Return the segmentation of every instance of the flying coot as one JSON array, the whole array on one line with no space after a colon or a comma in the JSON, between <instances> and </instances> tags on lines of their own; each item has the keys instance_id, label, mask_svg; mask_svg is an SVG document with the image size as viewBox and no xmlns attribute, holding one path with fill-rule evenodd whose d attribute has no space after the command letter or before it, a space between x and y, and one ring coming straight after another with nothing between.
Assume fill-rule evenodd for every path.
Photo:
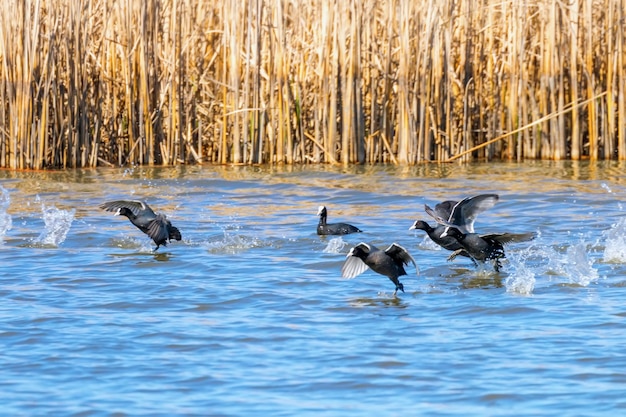
<instances>
[{"instance_id":1,"label":"flying coot","mask_svg":"<svg viewBox=\"0 0 626 417\"><path fill-rule=\"evenodd\" d=\"M422 220L417 220L408 230L424 230L432 241L444 248L455 253L448 258L448 262L452 260L457 256L464 256L469 258L475 262L469 254L457 240L457 239L451 236L440 237L448 227L443 225L438 225L434 228L432 227L426 222Z\"/></svg>"},{"instance_id":2,"label":"flying coot","mask_svg":"<svg viewBox=\"0 0 626 417\"><path fill-rule=\"evenodd\" d=\"M453 237L463 248L475 261L484 262L490 260L494 260L494 268L496 272L499 272L501 265L500 259L505 258L504 246L509 243L528 241L534 239L536 235L535 233L522 233L518 234L508 233L500 233L480 235L476 233L464 233L454 227L449 227L448 230L441 235L442 238L449 237ZM457 250L451 257L456 256Z\"/></svg>"},{"instance_id":3,"label":"flying coot","mask_svg":"<svg viewBox=\"0 0 626 417\"><path fill-rule=\"evenodd\" d=\"M166 246L167 242L173 239L180 241L182 237L178 228L174 227L164 214L156 214L144 201L128 201L122 200L104 203L99 208L112 212L116 214L125 216L139 229L153 239L157 246L154 250L156 251L161 245Z\"/></svg>"},{"instance_id":4,"label":"flying coot","mask_svg":"<svg viewBox=\"0 0 626 417\"><path fill-rule=\"evenodd\" d=\"M404 266L412 263L415 267L417 272L419 273L417 265L412 257L404 248L394 242L384 251L378 248L373 245L361 242L351 249L342 268L342 276L349 279L353 278L361 274L369 268L376 272L389 278L395 285L394 297L399 289L404 293L404 287L398 278L403 275L407 275Z\"/></svg>"}]
</instances>

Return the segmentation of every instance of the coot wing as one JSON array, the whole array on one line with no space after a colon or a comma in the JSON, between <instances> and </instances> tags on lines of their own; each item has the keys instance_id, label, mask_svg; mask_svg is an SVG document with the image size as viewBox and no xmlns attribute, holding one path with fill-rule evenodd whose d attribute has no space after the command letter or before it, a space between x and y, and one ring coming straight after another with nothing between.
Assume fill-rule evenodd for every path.
<instances>
[{"instance_id":1,"label":"coot wing","mask_svg":"<svg viewBox=\"0 0 626 417\"><path fill-rule=\"evenodd\" d=\"M413 264L419 274L418 267L414 259L405 248L393 242L384 252L396 261L400 261L403 265L409 265L409 262Z\"/></svg>"},{"instance_id":2,"label":"coot wing","mask_svg":"<svg viewBox=\"0 0 626 417\"><path fill-rule=\"evenodd\" d=\"M156 216L154 212L145 202L141 201L121 200L116 201L107 202L101 205L100 208L111 212L115 212L122 208L128 208L136 217L142 214L145 216Z\"/></svg>"},{"instance_id":3,"label":"coot wing","mask_svg":"<svg viewBox=\"0 0 626 417\"><path fill-rule=\"evenodd\" d=\"M458 203L458 201L448 200L443 202L442 202L435 205L434 212L439 216L442 218L447 219L449 218L451 214L453 209Z\"/></svg>"},{"instance_id":4,"label":"coot wing","mask_svg":"<svg viewBox=\"0 0 626 417\"><path fill-rule=\"evenodd\" d=\"M499 233L495 234L481 235L481 237L486 238L490 238L502 244L516 243L528 241L532 240L538 235L534 232L529 232L527 233Z\"/></svg>"},{"instance_id":5,"label":"coot wing","mask_svg":"<svg viewBox=\"0 0 626 417\"><path fill-rule=\"evenodd\" d=\"M498 194L483 194L481 195L466 198L458 202L453 208L448 219L448 222L454 225L465 233L474 233L474 223L477 216L479 214L495 205L499 199Z\"/></svg>"},{"instance_id":6,"label":"coot wing","mask_svg":"<svg viewBox=\"0 0 626 417\"><path fill-rule=\"evenodd\" d=\"M342 277L348 279L352 279L366 271L369 267L359 258L355 256L349 255L348 256L342 268Z\"/></svg>"}]
</instances>

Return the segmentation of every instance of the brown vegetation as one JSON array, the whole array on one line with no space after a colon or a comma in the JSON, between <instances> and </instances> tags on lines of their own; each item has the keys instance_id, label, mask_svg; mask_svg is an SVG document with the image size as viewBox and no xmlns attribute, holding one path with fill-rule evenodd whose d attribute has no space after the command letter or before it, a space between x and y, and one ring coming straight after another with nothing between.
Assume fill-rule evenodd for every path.
<instances>
[{"instance_id":1,"label":"brown vegetation","mask_svg":"<svg viewBox=\"0 0 626 417\"><path fill-rule=\"evenodd\" d=\"M101 165L209 163L341 163L388 162L404 164L474 158L626 159L626 0L521 1L509 0L365 0L329 1L315 0L48 0L2 1L0 21L0 166L14 168L76 167Z\"/></svg>"}]
</instances>

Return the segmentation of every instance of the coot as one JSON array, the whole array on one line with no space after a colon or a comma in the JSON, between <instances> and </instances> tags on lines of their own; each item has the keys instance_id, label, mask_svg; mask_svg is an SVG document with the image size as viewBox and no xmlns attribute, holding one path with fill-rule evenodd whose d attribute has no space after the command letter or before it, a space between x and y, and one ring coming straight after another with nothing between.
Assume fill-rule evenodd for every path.
<instances>
[{"instance_id":1,"label":"coot","mask_svg":"<svg viewBox=\"0 0 626 417\"><path fill-rule=\"evenodd\" d=\"M317 235L343 235L352 233L363 232L356 227L346 223L341 223L327 224L327 210L325 206L319 206L317 215L320 217L319 222L317 228Z\"/></svg>"},{"instance_id":2,"label":"coot","mask_svg":"<svg viewBox=\"0 0 626 417\"><path fill-rule=\"evenodd\" d=\"M449 227L449 229L441 235L442 238L449 237L455 238L465 251L476 261L484 262L490 260L494 260L494 268L497 273L501 267L500 259L505 258L504 245L509 243L526 241L534 239L536 235L535 233L523 233L519 234L507 233L499 233L480 235L476 233L464 233L454 227ZM456 256L457 250L451 257Z\"/></svg>"},{"instance_id":3,"label":"coot","mask_svg":"<svg viewBox=\"0 0 626 417\"><path fill-rule=\"evenodd\" d=\"M473 260L469 254L464 250L462 246L457 240L457 239L451 236L440 237L448 227L443 225L438 225L434 228L432 227L426 222L422 220L417 220L408 230L413 230L417 229L425 231L431 240L443 248L454 252L458 251L459 252L452 255L447 259L450 261L459 255L467 257Z\"/></svg>"},{"instance_id":4,"label":"coot","mask_svg":"<svg viewBox=\"0 0 626 417\"><path fill-rule=\"evenodd\" d=\"M154 250L156 251L161 245L166 246L167 242L173 239L180 241L182 238L179 229L173 226L164 214L156 214L144 201L131 201L121 200L104 203L99 208L125 216L139 229L153 239L157 246Z\"/></svg>"},{"instance_id":5,"label":"coot","mask_svg":"<svg viewBox=\"0 0 626 417\"><path fill-rule=\"evenodd\" d=\"M342 268L342 276L349 279L353 278L363 273L369 267L374 271L389 278L395 285L394 297L399 289L404 292L403 284L399 282L398 276L407 275L404 266L412 263L417 270L417 265L411 255L401 246L396 243L392 243L388 248L383 251L373 245L361 242L351 249Z\"/></svg>"}]
</instances>

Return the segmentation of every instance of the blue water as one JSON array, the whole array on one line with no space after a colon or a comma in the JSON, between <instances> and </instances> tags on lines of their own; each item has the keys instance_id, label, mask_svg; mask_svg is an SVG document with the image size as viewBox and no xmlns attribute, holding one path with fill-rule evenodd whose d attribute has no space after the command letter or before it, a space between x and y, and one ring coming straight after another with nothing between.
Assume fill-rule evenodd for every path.
<instances>
[{"instance_id":1,"label":"blue water","mask_svg":"<svg viewBox=\"0 0 626 417\"><path fill-rule=\"evenodd\" d=\"M416 167L365 166L351 167L199 167L108 169L29 173L0 171L0 368L1 415L285 416L528 415L619 415L626 412L626 165L622 163L531 162L522 164L429 165ZM476 268L466 258L447 263L449 253L436 247L422 232L407 230L417 218L431 222L422 205L488 192L501 194L499 203L476 220L477 232L538 232L537 240L509 246L500 274L487 266ZM406 291L394 299L392 282L370 271L352 280L341 279L341 267L350 248L361 240L382 247L396 241L409 250L419 265L419 276L411 266L402 280ZM182 231L183 239L153 253L154 244L126 219L98 209L100 203L120 199L144 199ZM329 208L329 221L347 221L365 232L341 237L316 236L317 207L323 203Z\"/></svg>"}]
</instances>

